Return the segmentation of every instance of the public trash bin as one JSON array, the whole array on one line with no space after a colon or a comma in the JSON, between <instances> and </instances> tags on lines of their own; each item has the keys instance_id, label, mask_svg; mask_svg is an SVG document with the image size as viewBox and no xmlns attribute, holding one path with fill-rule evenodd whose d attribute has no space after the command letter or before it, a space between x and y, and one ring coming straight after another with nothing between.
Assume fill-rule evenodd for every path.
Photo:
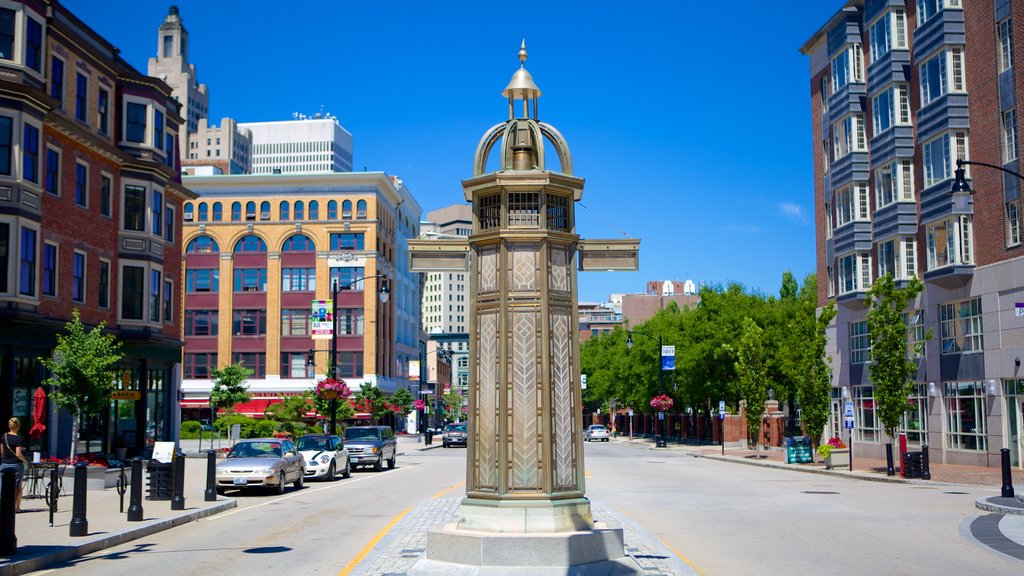
<instances>
[{"instance_id":1,"label":"public trash bin","mask_svg":"<svg viewBox=\"0 0 1024 576\"><path fill-rule=\"evenodd\" d=\"M786 460L786 464L797 463L813 463L813 453L810 438L806 436L793 436L785 438Z\"/></svg>"},{"instance_id":2,"label":"public trash bin","mask_svg":"<svg viewBox=\"0 0 1024 576\"><path fill-rule=\"evenodd\" d=\"M904 476L907 478L921 478L923 469L923 453L919 451L917 452L905 452L903 460L903 466Z\"/></svg>"},{"instance_id":3,"label":"public trash bin","mask_svg":"<svg viewBox=\"0 0 1024 576\"><path fill-rule=\"evenodd\" d=\"M150 460L147 466L148 477L149 479L147 500L171 500L173 496L174 480L174 469L172 463L166 463Z\"/></svg>"},{"instance_id":4,"label":"public trash bin","mask_svg":"<svg viewBox=\"0 0 1024 576\"><path fill-rule=\"evenodd\" d=\"M433 433L432 429L428 428L427 428L425 432L425 445L431 445L432 443Z\"/></svg>"}]
</instances>

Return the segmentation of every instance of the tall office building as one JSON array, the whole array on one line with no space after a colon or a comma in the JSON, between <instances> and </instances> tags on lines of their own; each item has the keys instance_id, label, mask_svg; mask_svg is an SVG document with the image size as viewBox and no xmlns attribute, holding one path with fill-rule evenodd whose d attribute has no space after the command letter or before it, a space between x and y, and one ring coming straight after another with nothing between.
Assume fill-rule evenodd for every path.
<instances>
[{"instance_id":1,"label":"tall office building","mask_svg":"<svg viewBox=\"0 0 1024 576\"><path fill-rule=\"evenodd\" d=\"M209 94L206 84L198 84L195 65L188 62L188 33L183 24L177 6L171 6L168 14L158 30L157 39L157 56L148 59L148 75L163 80L172 88L172 95L181 106L180 115L185 119L184 128L180 133L178 147L186 151L188 135L197 131L200 120L208 117ZM186 158L186 154L182 152L181 157Z\"/></svg>"},{"instance_id":2,"label":"tall office building","mask_svg":"<svg viewBox=\"0 0 1024 576\"><path fill-rule=\"evenodd\" d=\"M917 276L926 288L906 312L910 342L926 341L908 411L899 429L911 447L929 445L932 461L998 467L1001 448L1009 448L1013 465L1022 467L1024 395L1020 358L1024 355L1024 248L1021 244L1017 96L1024 96L1024 78L1016 78L1024 44L1014 29L1024 25L1024 4L1007 0L850 0L803 45L802 51L810 60L819 303L835 302L839 312L829 338L834 378L832 434L842 433L842 405L849 397L855 409L854 448L856 455L882 457L886 441L876 411L869 365L870 340L863 301L874 280L888 274L900 285ZM957 160L967 160L964 176L975 193L951 193L957 178Z\"/></svg>"},{"instance_id":3,"label":"tall office building","mask_svg":"<svg viewBox=\"0 0 1024 576\"><path fill-rule=\"evenodd\" d=\"M352 172L352 135L340 125L336 118L328 114L317 114L310 118L297 114L295 119L287 121L239 123L239 128L250 131L252 140L252 174L278 174L344 172Z\"/></svg>"}]
</instances>

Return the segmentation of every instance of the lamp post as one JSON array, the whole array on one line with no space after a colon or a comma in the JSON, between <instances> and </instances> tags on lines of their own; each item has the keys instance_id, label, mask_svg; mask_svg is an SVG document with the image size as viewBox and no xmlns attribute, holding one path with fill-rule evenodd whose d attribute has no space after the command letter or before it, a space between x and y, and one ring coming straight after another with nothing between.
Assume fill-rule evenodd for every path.
<instances>
[{"instance_id":1,"label":"lamp post","mask_svg":"<svg viewBox=\"0 0 1024 576\"><path fill-rule=\"evenodd\" d=\"M656 447L663 447L667 445L664 438L664 424L659 425L659 421L663 416L663 412L659 410L659 418L655 422L655 427ZM662 337L659 333L657 337L658 345L658 371L659 395L663 394L663 378L664 370L661 364ZM653 340L656 337L637 330L627 331L626 348L631 349L633 345L632 335L635 333Z\"/></svg>"},{"instance_id":2,"label":"lamp post","mask_svg":"<svg viewBox=\"0 0 1024 576\"><path fill-rule=\"evenodd\" d=\"M332 282L332 322L331 345L331 356L329 362L329 378L336 381L337 345L338 322L337 313L338 293L368 279L377 278L381 279L378 290L378 298L383 304L389 300L390 292L385 275L379 274L357 279L342 286L335 277ZM336 415L337 391L327 390L324 397L331 401L331 434L336 434ZM332 397L328 398L332 393Z\"/></svg>"}]
</instances>

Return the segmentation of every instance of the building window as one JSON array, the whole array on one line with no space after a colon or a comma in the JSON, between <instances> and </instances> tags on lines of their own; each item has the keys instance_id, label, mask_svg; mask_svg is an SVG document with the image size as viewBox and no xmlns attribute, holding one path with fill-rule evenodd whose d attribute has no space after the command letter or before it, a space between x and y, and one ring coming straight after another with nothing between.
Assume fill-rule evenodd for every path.
<instances>
[{"instance_id":1,"label":"building window","mask_svg":"<svg viewBox=\"0 0 1024 576\"><path fill-rule=\"evenodd\" d=\"M254 253L267 251L267 245L260 237L253 235L247 235L236 242L234 249L234 252Z\"/></svg>"},{"instance_id":2,"label":"building window","mask_svg":"<svg viewBox=\"0 0 1024 576\"><path fill-rule=\"evenodd\" d=\"M145 187L130 185L126 185L124 203L125 207L124 216L124 229L131 231L145 231L146 191Z\"/></svg>"},{"instance_id":3,"label":"building window","mask_svg":"<svg viewBox=\"0 0 1024 576\"><path fill-rule=\"evenodd\" d=\"M961 0L917 0L917 8L918 26L920 26L940 13L945 8L961 8Z\"/></svg>"},{"instance_id":4,"label":"building window","mask_svg":"<svg viewBox=\"0 0 1024 576\"><path fill-rule=\"evenodd\" d=\"M304 213L304 203L301 201L296 201L294 204L294 220L305 220Z\"/></svg>"},{"instance_id":5,"label":"building window","mask_svg":"<svg viewBox=\"0 0 1024 576\"><path fill-rule=\"evenodd\" d=\"M28 296L36 296L36 257L37 230L30 228L21 228L20 246L19 293Z\"/></svg>"},{"instance_id":6,"label":"building window","mask_svg":"<svg viewBox=\"0 0 1024 576\"><path fill-rule=\"evenodd\" d=\"M173 242L175 237L174 232L176 226L175 217L175 209L169 204L165 206L165 215L164 222L165 228L164 239L168 242Z\"/></svg>"},{"instance_id":7,"label":"building window","mask_svg":"<svg viewBox=\"0 0 1024 576\"><path fill-rule=\"evenodd\" d=\"M868 184L860 183L852 186L848 186L836 192L835 201L836 216L834 225L838 228L852 221L870 221Z\"/></svg>"},{"instance_id":8,"label":"building window","mask_svg":"<svg viewBox=\"0 0 1024 576\"><path fill-rule=\"evenodd\" d=\"M58 107L63 109L64 87L64 61L54 56L51 58L50 85L50 96L58 101Z\"/></svg>"},{"instance_id":9,"label":"building window","mask_svg":"<svg viewBox=\"0 0 1024 576\"><path fill-rule=\"evenodd\" d=\"M267 320L266 315L266 311L262 309L242 309L233 311L232 334L235 336L265 336Z\"/></svg>"},{"instance_id":10,"label":"building window","mask_svg":"<svg viewBox=\"0 0 1024 576\"><path fill-rule=\"evenodd\" d=\"M312 240L307 236L303 234L295 234L287 239L283 244L282 248L282 252L311 252L315 251L315 246Z\"/></svg>"},{"instance_id":11,"label":"building window","mask_svg":"<svg viewBox=\"0 0 1024 576\"><path fill-rule=\"evenodd\" d=\"M23 150L23 178L34 183L38 183L39 145L39 129L36 127L26 122L23 127L23 140L22 144Z\"/></svg>"},{"instance_id":12,"label":"building window","mask_svg":"<svg viewBox=\"0 0 1024 576\"><path fill-rule=\"evenodd\" d=\"M1016 112L1014 107L1002 113L1002 158L1004 164L1012 161L1017 158L1016 136Z\"/></svg>"},{"instance_id":13,"label":"building window","mask_svg":"<svg viewBox=\"0 0 1024 576\"><path fill-rule=\"evenodd\" d=\"M920 65L920 77L922 101L922 107L950 92L965 92L963 47L947 47Z\"/></svg>"},{"instance_id":14,"label":"building window","mask_svg":"<svg viewBox=\"0 0 1024 576\"><path fill-rule=\"evenodd\" d=\"M868 362L870 354L871 344L866 321L860 321L849 323L850 339L850 362L853 364L863 364Z\"/></svg>"},{"instance_id":15,"label":"building window","mask_svg":"<svg viewBox=\"0 0 1024 576\"><path fill-rule=\"evenodd\" d=\"M198 205L198 210L197 210L199 222L204 222L208 220L209 211L208 206L205 202L200 202Z\"/></svg>"},{"instance_id":16,"label":"building window","mask_svg":"<svg viewBox=\"0 0 1024 576\"><path fill-rule=\"evenodd\" d=\"M365 219L367 216L367 202L364 200L358 200L356 206L356 219Z\"/></svg>"},{"instance_id":17,"label":"building window","mask_svg":"<svg viewBox=\"0 0 1024 576\"><path fill-rule=\"evenodd\" d=\"M281 360L280 373L282 378L309 378L307 364L307 352L281 352Z\"/></svg>"},{"instance_id":18,"label":"building window","mask_svg":"<svg viewBox=\"0 0 1024 576\"><path fill-rule=\"evenodd\" d=\"M111 201L112 181L110 177L105 175L101 175L100 180L100 214L109 218L111 215Z\"/></svg>"},{"instance_id":19,"label":"building window","mask_svg":"<svg viewBox=\"0 0 1024 576\"><path fill-rule=\"evenodd\" d=\"M864 129L864 120L862 114L852 114L839 121L833 125L833 161L837 160L854 151L866 151L866 141Z\"/></svg>"},{"instance_id":20,"label":"building window","mask_svg":"<svg viewBox=\"0 0 1024 576\"><path fill-rule=\"evenodd\" d=\"M840 52L831 62L831 81L833 94L850 83L863 83L863 58L861 44L851 44Z\"/></svg>"},{"instance_id":21,"label":"building window","mask_svg":"<svg viewBox=\"0 0 1024 576\"><path fill-rule=\"evenodd\" d=\"M260 207L260 220L265 221L270 221L270 203L266 201L262 201Z\"/></svg>"},{"instance_id":22,"label":"building window","mask_svg":"<svg viewBox=\"0 0 1024 576\"><path fill-rule=\"evenodd\" d=\"M250 201L246 203L245 212L245 219L248 221L254 221L256 218L256 205L254 201Z\"/></svg>"},{"instance_id":23,"label":"building window","mask_svg":"<svg viewBox=\"0 0 1024 576\"><path fill-rule=\"evenodd\" d=\"M219 253L219 245L211 237L205 236L199 236L190 241L186 248L186 253L195 253L199 254L208 253Z\"/></svg>"},{"instance_id":24,"label":"building window","mask_svg":"<svg viewBox=\"0 0 1024 576\"><path fill-rule=\"evenodd\" d=\"M363 376L363 352L338 352L338 359L337 363L336 376L340 378L344 378L348 377L353 378Z\"/></svg>"},{"instance_id":25,"label":"building window","mask_svg":"<svg viewBox=\"0 0 1024 576\"><path fill-rule=\"evenodd\" d=\"M98 92L98 125L99 131L103 134L109 134L109 94L107 90L101 88Z\"/></svg>"},{"instance_id":26,"label":"building window","mask_svg":"<svg viewBox=\"0 0 1024 576\"><path fill-rule=\"evenodd\" d=\"M330 233L330 250L364 250L364 234L360 233Z\"/></svg>"},{"instance_id":27,"label":"building window","mask_svg":"<svg viewBox=\"0 0 1024 576\"><path fill-rule=\"evenodd\" d=\"M145 268L138 266L126 266L122 267L121 298L121 315L124 320L143 320L144 300Z\"/></svg>"},{"instance_id":28,"label":"building window","mask_svg":"<svg viewBox=\"0 0 1024 576\"><path fill-rule=\"evenodd\" d=\"M948 218L926 225L926 236L928 255L928 270L932 270L946 266L955 265L973 265L973 240L972 221L969 215L949 216Z\"/></svg>"},{"instance_id":29,"label":"building window","mask_svg":"<svg viewBox=\"0 0 1024 576\"><path fill-rule=\"evenodd\" d=\"M206 336L218 336L218 310L185 310L185 336L189 337Z\"/></svg>"},{"instance_id":30,"label":"building window","mask_svg":"<svg viewBox=\"0 0 1024 576\"><path fill-rule=\"evenodd\" d=\"M984 351L982 308L980 297L970 300L940 305L940 332L942 344L942 354L979 353Z\"/></svg>"},{"instance_id":31,"label":"building window","mask_svg":"<svg viewBox=\"0 0 1024 576\"><path fill-rule=\"evenodd\" d=\"M267 284L267 270L264 268L238 268L234 270L233 279L233 288L234 292L265 292Z\"/></svg>"},{"instance_id":32,"label":"building window","mask_svg":"<svg viewBox=\"0 0 1024 576\"><path fill-rule=\"evenodd\" d=\"M87 206L88 179L88 167L80 163L76 163L75 174L75 202L78 206L85 207Z\"/></svg>"},{"instance_id":33,"label":"building window","mask_svg":"<svg viewBox=\"0 0 1024 576\"><path fill-rule=\"evenodd\" d=\"M925 176L924 179L926 188L953 177L952 169L957 158L968 158L967 132L963 131L954 131L945 133L938 137L922 145Z\"/></svg>"},{"instance_id":34,"label":"building window","mask_svg":"<svg viewBox=\"0 0 1024 576\"><path fill-rule=\"evenodd\" d=\"M910 108L907 83L897 83L890 86L873 98L872 103L873 133L877 135L897 124L902 125L910 125Z\"/></svg>"},{"instance_id":35,"label":"building window","mask_svg":"<svg viewBox=\"0 0 1024 576\"><path fill-rule=\"evenodd\" d=\"M282 291L286 292L299 291L315 291L316 268L282 268Z\"/></svg>"},{"instance_id":36,"label":"building window","mask_svg":"<svg viewBox=\"0 0 1024 576\"><path fill-rule=\"evenodd\" d=\"M147 105L133 102L127 102L127 113L125 135L127 141L137 143L144 143L146 139L147 123Z\"/></svg>"},{"instance_id":37,"label":"building window","mask_svg":"<svg viewBox=\"0 0 1024 576\"><path fill-rule=\"evenodd\" d=\"M363 280L365 272L363 267L334 267L329 270L330 282L331 287L336 285L344 287L347 286L346 290L363 290Z\"/></svg>"},{"instance_id":38,"label":"building window","mask_svg":"<svg viewBox=\"0 0 1024 576\"><path fill-rule=\"evenodd\" d=\"M887 164L876 170L875 175L876 203L876 209L881 208L900 201L914 202L913 177L913 167L912 160L897 160Z\"/></svg>"},{"instance_id":39,"label":"building window","mask_svg":"<svg viewBox=\"0 0 1024 576\"><path fill-rule=\"evenodd\" d=\"M344 200L342 206L342 219L352 219L352 202L349 200Z\"/></svg>"},{"instance_id":40,"label":"building window","mask_svg":"<svg viewBox=\"0 0 1024 576\"><path fill-rule=\"evenodd\" d=\"M173 35L165 35L162 37L163 41L163 57L168 58L172 56L173 52Z\"/></svg>"},{"instance_id":41,"label":"building window","mask_svg":"<svg viewBox=\"0 0 1024 576\"><path fill-rule=\"evenodd\" d=\"M186 222L192 222L194 218L195 213L195 209L193 204L189 202L183 204L183 220Z\"/></svg>"},{"instance_id":42,"label":"building window","mask_svg":"<svg viewBox=\"0 0 1024 576\"><path fill-rule=\"evenodd\" d=\"M913 236L905 236L887 240L878 243L877 251L878 257L878 277L889 275L898 280L904 280L914 276L916 272L914 268L915 256L915 240Z\"/></svg>"},{"instance_id":43,"label":"building window","mask_svg":"<svg viewBox=\"0 0 1024 576\"><path fill-rule=\"evenodd\" d=\"M98 306L101 308L109 308L110 273L110 262L101 259L99 263L98 284Z\"/></svg>"},{"instance_id":44,"label":"building window","mask_svg":"<svg viewBox=\"0 0 1024 576\"><path fill-rule=\"evenodd\" d=\"M80 303L85 302L86 268L86 256L83 252L74 251L73 257L72 300Z\"/></svg>"},{"instance_id":45,"label":"building window","mask_svg":"<svg viewBox=\"0 0 1024 576\"><path fill-rule=\"evenodd\" d=\"M222 221L222 206L220 202L214 202L212 210L213 214L213 221Z\"/></svg>"},{"instance_id":46,"label":"building window","mask_svg":"<svg viewBox=\"0 0 1024 576\"><path fill-rule=\"evenodd\" d=\"M161 272L157 270L150 270L149 301L149 320L152 322L159 322L161 318L160 316L161 310Z\"/></svg>"},{"instance_id":47,"label":"building window","mask_svg":"<svg viewBox=\"0 0 1024 576\"><path fill-rule=\"evenodd\" d=\"M79 72L76 76L75 113L76 119L87 123L87 115L88 103L87 99L88 93L88 78Z\"/></svg>"},{"instance_id":48,"label":"building window","mask_svg":"<svg viewBox=\"0 0 1024 576\"><path fill-rule=\"evenodd\" d=\"M152 229L152 233L157 236L163 236L163 214L162 210L163 206L163 196L160 191L154 190L152 194L151 221Z\"/></svg>"},{"instance_id":49,"label":"building window","mask_svg":"<svg viewBox=\"0 0 1024 576\"><path fill-rule=\"evenodd\" d=\"M999 49L999 72L1003 72L1011 68L1013 63L1012 18L1007 18L997 23L997 29Z\"/></svg>"},{"instance_id":50,"label":"building window","mask_svg":"<svg viewBox=\"0 0 1024 576\"><path fill-rule=\"evenodd\" d=\"M876 404L873 395L873 386L867 385L853 386L853 392L857 421L857 427L858 441L869 442L878 442L881 436L881 429L876 408Z\"/></svg>"},{"instance_id":51,"label":"building window","mask_svg":"<svg viewBox=\"0 0 1024 576\"><path fill-rule=\"evenodd\" d=\"M310 332L310 311L305 309L282 309L282 321L281 323L283 336L309 336Z\"/></svg>"},{"instance_id":52,"label":"building window","mask_svg":"<svg viewBox=\"0 0 1024 576\"><path fill-rule=\"evenodd\" d=\"M233 202L231 208L231 221L241 221L241 202Z\"/></svg>"},{"instance_id":53,"label":"building window","mask_svg":"<svg viewBox=\"0 0 1024 576\"><path fill-rule=\"evenodd\" d=\"M12 131L13 121L11 117L0 116L0 173L7 175L11 175L11 158L13 146L12 137Z\"/></svg>"},{"instance_id":54,"label":"building window","mask_svg":"<svg viewBox=\"0 0 1024 576\"><path fill-rule=\"evenodd\" d=\"M957 450L987 451L987 400L984 393L984 383L980 381L944 383L944 397L947 419L946 443L950 449Z\"/></svg>"},{"instance_id":55,"label":"building window","mask_svg":"<svg viewBox=\"0 0 1024 576\"><path fill-rule=\"evenodd\" d=\"M865 291L871 287L871 258L868 252L856 252L838 258L839 272L839 294Z\"/></svg>"},{"instance_id":56,"label":"building window","mask_svg":"<svg viewBox=\"0 0 1024 576\"><path fill-rule=\"evenodd\" d=\"M210 377L211 372L217 368L217 353L186 353L184 356L184 378L205 379Z\"/></svg>"},{"instance_id":57,"label":"building window","mask_svg":"<svg viewBox=\"0 0 1024 576\"><path fill-rule=\"evenodd\" d=\"M58 246L47 242L43 246L42 277L41 276L42 285L41 290L43 295L50 296L57 296Z\"/></svg>"},{"instance_id":58,"label":"building window","mask_svg":"<svg viewBox=\"0 0 1024 576\"><path fill-rule=\"evenodd\" d=\"M42 73L42 52L43 48L42 25L37 21L31 18L26 18L26 41L25 64L34 71Z\"/></svg>"},{"instance_id":59,"label":"building window","mask_svg":"<svg viewBox=\"0 0 1024 576\"><path fill-rule=\"evenodd\" d=\"M362 335L364 332L364 310L361 308L339 308L335 321L336 325L335 329L337 335Z\"/></svg>"},{"instance_id":60,"label":"building window","mask_svg":"<svg viewBox=\"0 0 1024 576\"><path fill-rule=\"evenodd\" d=\"M329 220L338 220L337 203L335 200L329 200L327 206L327 216Z\"/></svg>"},{"instance_id":61,"label":"building window","mask_svg":"<svg viewBox=\"0 0 1024 576\"><path fill-rule=\"evenodd\" d=\"M286 201L282 201L279 205L279 216L280 220L286 221L290 219L290 203Z\"/></svg>"},{"instance_id":62,"label":"building window","mask_svg":"<svg viewBox=\"0 0 1024 576\"><path fill-rule=\"evenodd\" d=\"M46 191L54 195L59 196L60 170L60 152L51 148L47 148L46 155L46 170L44 186Z\"/></svg>"},{"instance_id":63,"label":"building window","mask_svg":"<svg viewBox=\"0 0 1024 576\"><path fill-rule=\"evenodd\" d=\"M172 301L173 302L173 280L164 280L163 299L163 321L166 323L173 323L174 321Z\"/></svg>"},{"instance_id":64,"label":"building window","mask_svg":"<svg viewBox=\"0 0 1024 576\"><path fill-rule=\"evenodd\" d=\"M1020 226L1020 201L1019 198L1006 203L1006 243L1007 247L1019 245L1021 243Z\"/></svg>"},{"instance_id":65,"label":"building window","mask_svg":"<svg viewBox=\"0 0 1024 576\"><path fill-rule=\"evenodd\" d=\"M210 292L215 293L219 292L219 271L216 269L188 269L186 272L186 292L193 293Z\"/></svg>"},{"instance_id":66,"label":"building window","mask_svg":"<svg viewBox=\"0 0 1024 576\"><path fill-rule=\"evenodd\" d=\"M13 60L14 58L16 11L6 8L0 8L0 59L9 60Z\"/></svg>"},{"instance_id":67,"label":"building window","mask_svg":"<svg viewBox=\"0 0 1024 576\"><path fill-rule=\"evenodd\" d=\"M308 210L309 220L315 221L319 219L319 205L317 201L313 200L309 202Z\"/></svg>"},{"instance_id":68,"label":"building window","mask_svg":"<svg viewBox=\"0 0 1024 576\"><path fill-rule=\"evenodd\" d=\"M252 371L252 376L256 378L266 378L266 353L238 353L233 356L235 356L235 361L240 363L245 367Z\"/></svg>"}]
</instances>

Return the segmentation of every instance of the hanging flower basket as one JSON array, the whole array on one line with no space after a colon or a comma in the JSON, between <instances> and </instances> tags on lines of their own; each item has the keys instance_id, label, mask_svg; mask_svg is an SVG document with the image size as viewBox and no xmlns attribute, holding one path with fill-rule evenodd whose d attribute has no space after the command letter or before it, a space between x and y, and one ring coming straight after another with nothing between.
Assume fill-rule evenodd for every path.
<instances>
[{"instance_id":1,"label":"hanging flower basket","mask_svg":"<svg viewBox=\"0 0 1024 576\"><path fill-rule=\"evenodd\" d=\"M662 412L670 410L674 405L673 399L665 394L661 394L651 399L650 406L656 410Z\"/></svg>"},{"instance_id":2,"label":"hanging flower basket","mask_svg":"<svg viewBox=\"0 0 1024 576\"><path fill-rule=\"evenodd\" d=\"M314 392L317 397L324 400L341 399L348 398L352 393L344 382L333 378L328 378L318 381Z\"/></svg>"},{"instance_id":3,"label":"hanging flower basket","mask_svg":"<svg viewBox=\"0 0 1024 576\"><path fill-rule=\"evenodd\" d=\"M427 403L420 399L418 399L414 401L413 405L416 410L420 410L425 408Z\"/></svg>"}]
</instances>

